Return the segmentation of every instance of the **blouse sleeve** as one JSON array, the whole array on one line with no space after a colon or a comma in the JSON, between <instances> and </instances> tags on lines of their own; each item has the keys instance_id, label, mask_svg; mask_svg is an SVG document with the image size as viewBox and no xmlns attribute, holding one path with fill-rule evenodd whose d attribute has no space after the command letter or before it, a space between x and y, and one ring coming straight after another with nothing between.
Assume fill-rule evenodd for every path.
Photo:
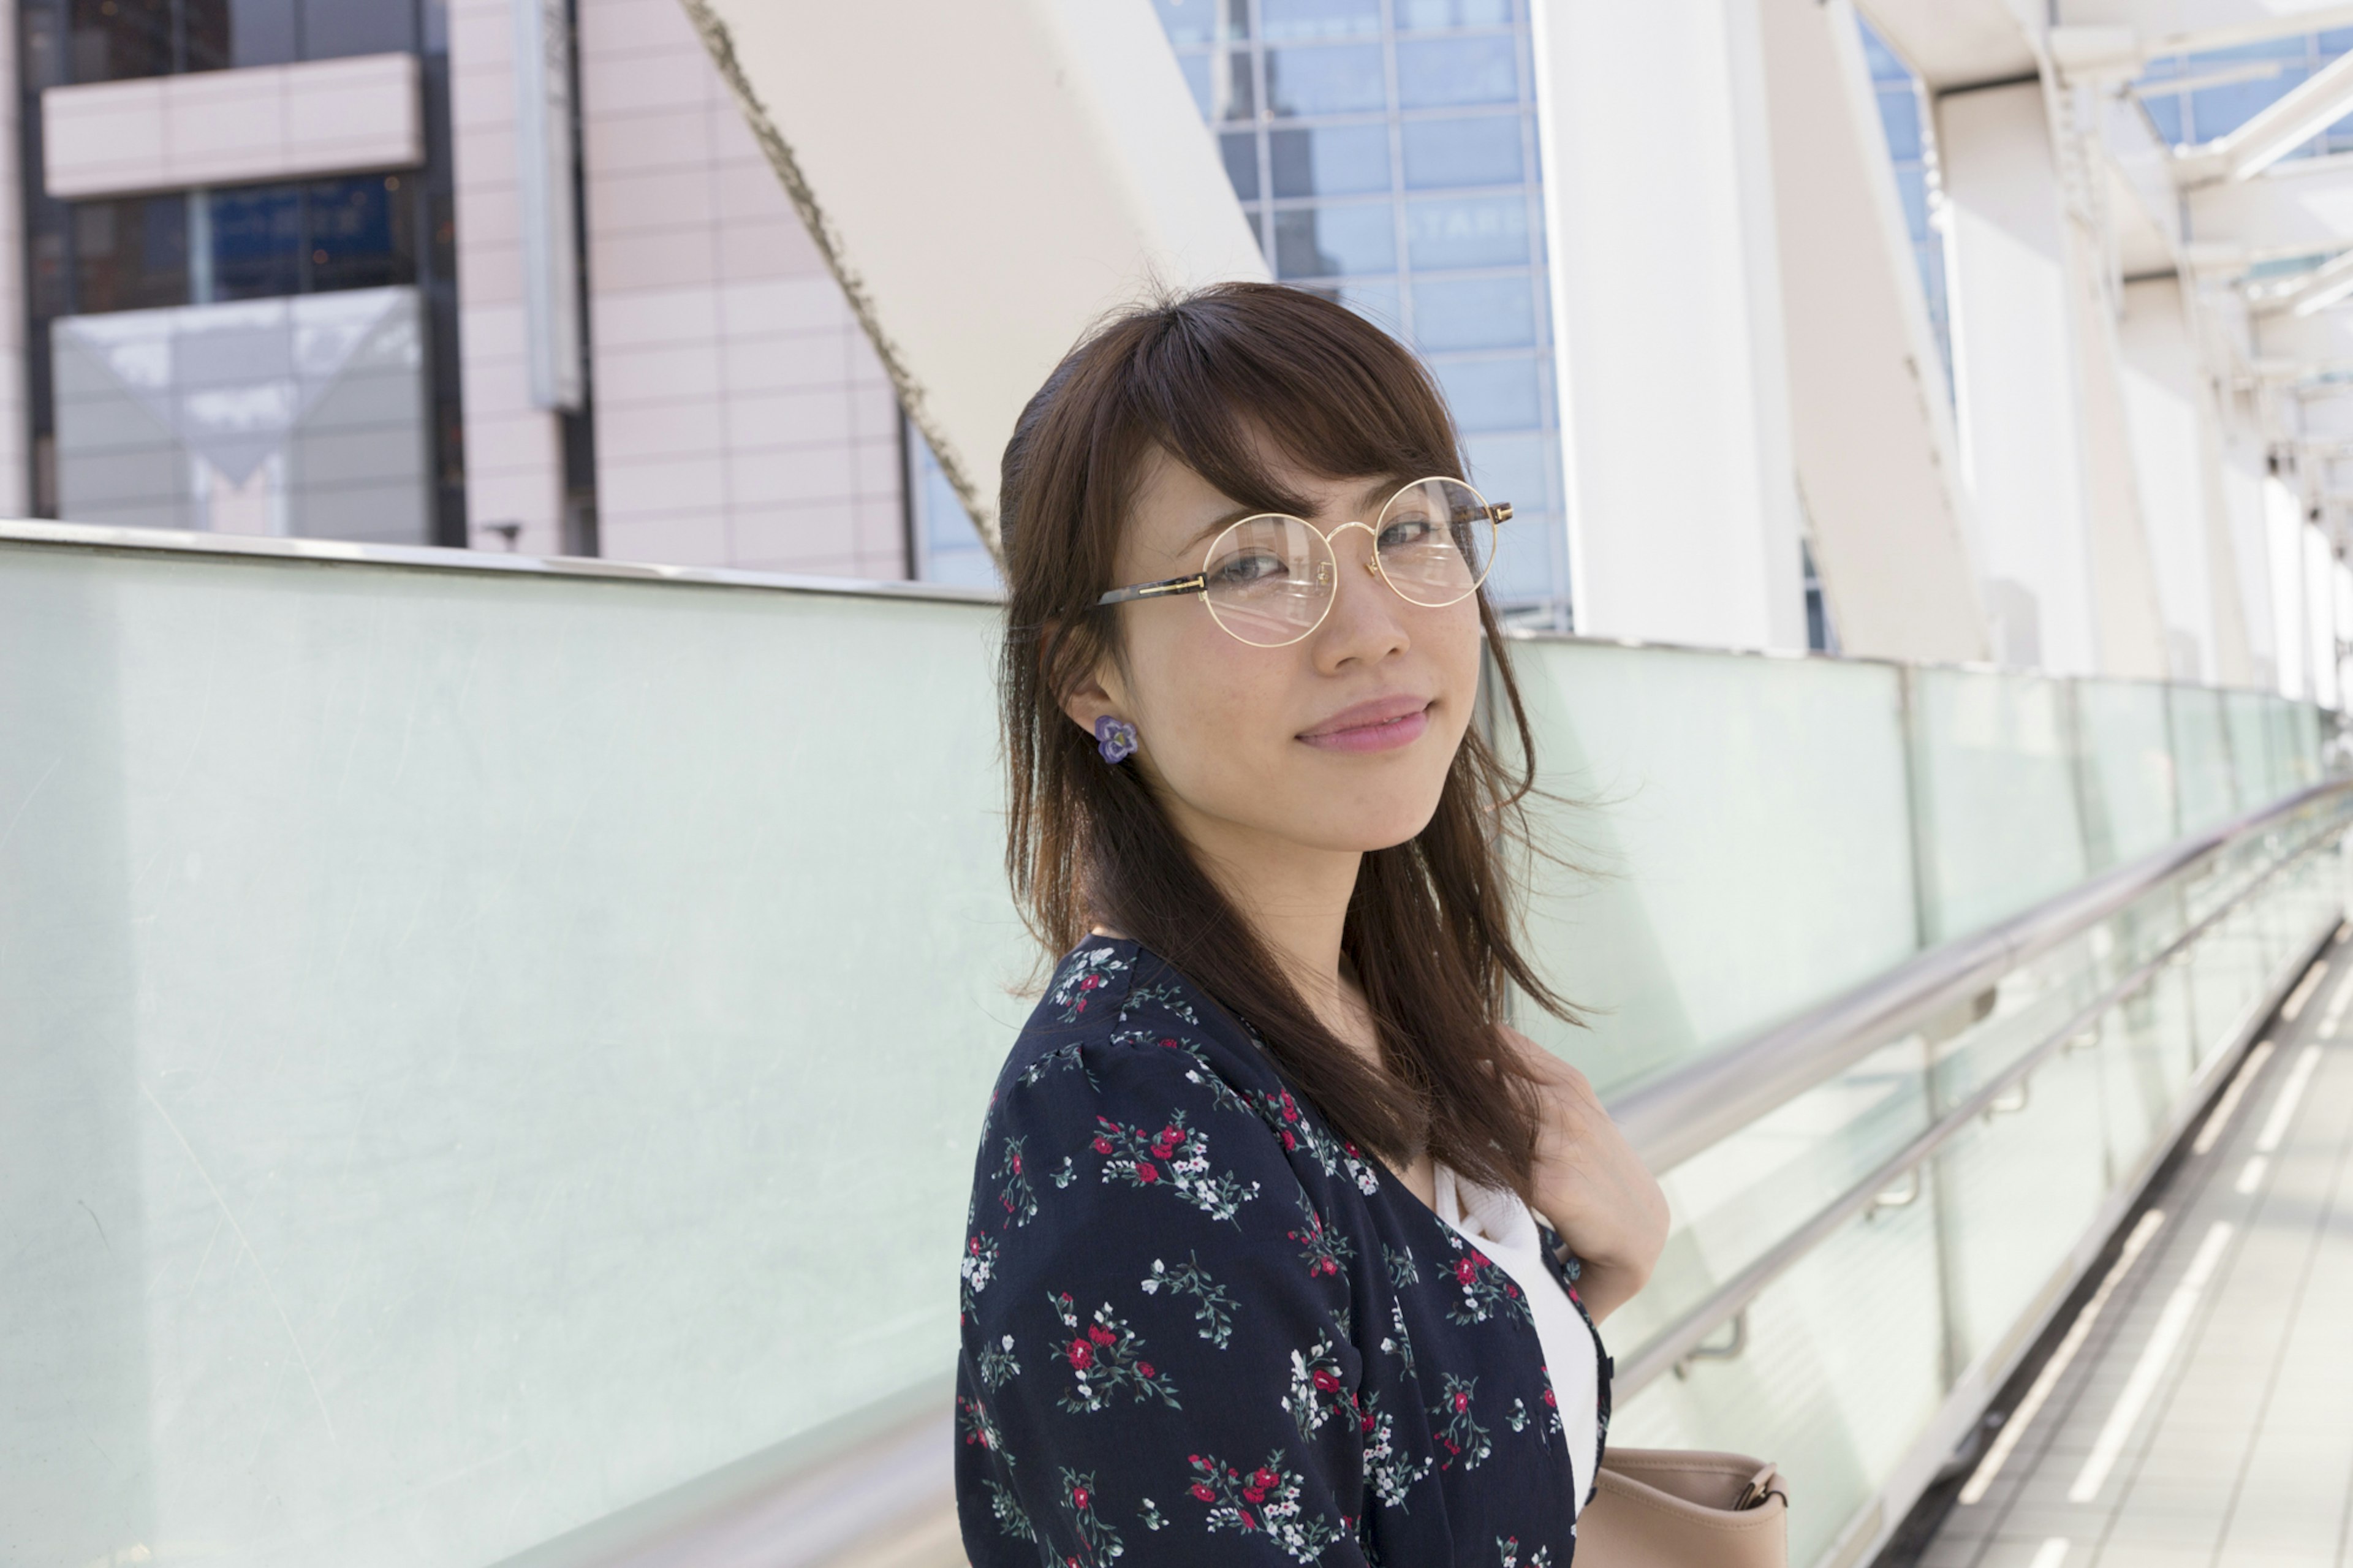
<instances>
[{"instance_id":1,"label":"blouse sleeve","mask_svg":"<svg viewBox=\"0 0 2353 1568\"><path fill-rule=\"evenodd\" d=\"M1121 1568L1227 1561L1362 1565L1355 1515L1363 1489L1361 1363L1347 1336L1349 1240L1327 1232L1269 1123L1185 1041L1160 1040L1065 1047L1004 1085L984 1131L967 1246L958 1389L957 1490L966 1548L976 1564L1121 1562Z\"/></svg>"}]
</instances>

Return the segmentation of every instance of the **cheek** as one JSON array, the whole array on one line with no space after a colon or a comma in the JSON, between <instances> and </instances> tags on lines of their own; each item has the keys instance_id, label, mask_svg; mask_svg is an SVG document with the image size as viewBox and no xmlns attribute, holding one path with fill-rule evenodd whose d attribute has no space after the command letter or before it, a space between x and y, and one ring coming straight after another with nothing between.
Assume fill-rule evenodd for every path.
<instances>
[{"instance_id":1,"label":"cheek","mask_svg":"<svg viewBox=\"0 0 2353 1568\"><path fill-rule=\"evenodd\" d=\"M1126 651L1137 722L1154 769L1182 794L1252 769L1253 755L1289 737L1281 733L1295 650L1250 647L1223 632L1197 604L1155 618L1158 625L1131 630Z\"/></svg>"}]
</instances>

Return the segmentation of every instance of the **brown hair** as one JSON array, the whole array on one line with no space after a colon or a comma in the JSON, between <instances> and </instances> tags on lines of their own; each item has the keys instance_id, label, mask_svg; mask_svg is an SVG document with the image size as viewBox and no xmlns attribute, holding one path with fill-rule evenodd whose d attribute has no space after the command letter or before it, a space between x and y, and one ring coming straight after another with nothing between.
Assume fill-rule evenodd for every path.
<instances>
[{"instance_id":1,"label":"brown hair","mask_svg":"<svg viewBox=\"0 0 2353 1568\"><path fill-rule=\"evenodd\" d=\"M1024 409L1004 455L999 506L1008 604L999 685L1010 774L1008 872L1032 933L1053 955L1068 951L1097 922L1124 930L1251 1026L1290 1079L1343 1137L1399 1163L1421 1147L1469 1177L1527 1195L1539 1125L1535 1093L1497 1036L1510 983L1554 1015L1575 1022L1575 1011L1538 978L1514 944L1506 845L1529 843L1523 808L1535 769L1528 723L1490 604L1477 601L1493 674L1518 734L1516 777L1474 727L1464 734L1430 822L1409 842L1364 855L1342 935L1378 1031L1381 1069L1334 1035L1301 998L1252 927L1190 855L1134 768L1106 766L1060 701L1105 656L1123 657L1117 607L1100 607L1139 478L1156 446L1242 505L1298 513L1309 503L1281 489L1258 461L1261 437L1308 470L1332 478L1464 472L1456 431L1433 378L1404 346L1345 308L1314 294L1271 284L1229 283L1120 312L1071 350Z\"/></svg>"}]
</instances>

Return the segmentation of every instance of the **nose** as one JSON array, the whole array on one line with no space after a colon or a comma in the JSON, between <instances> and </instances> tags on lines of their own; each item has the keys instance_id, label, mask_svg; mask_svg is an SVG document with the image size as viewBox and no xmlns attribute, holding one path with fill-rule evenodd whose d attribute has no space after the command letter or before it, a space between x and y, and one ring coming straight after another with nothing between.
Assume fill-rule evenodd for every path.
<instances>
[{"instance_id":1,"label":"nose","mask_svg":"<svg viewBox=\"0 0 2353 1568\"><path fill-rule=\"evenodd\" d=\"M1354 529L1366 532L1361 563L1366 576L1381 578L1375 545L1377 539L1370 526L1357 521L1340 524L1328 536L1335 562L1343 567L1342 582L1335 584L1335 597L1320 630L1317 651L1319 663L1334 667L1356 659L1375 659L1409 645L1401 613L1407 605L1385 583L1356 583L1355 574L1345 570L1353 544L1341 537Z\"/></svg>"}]
</instances>

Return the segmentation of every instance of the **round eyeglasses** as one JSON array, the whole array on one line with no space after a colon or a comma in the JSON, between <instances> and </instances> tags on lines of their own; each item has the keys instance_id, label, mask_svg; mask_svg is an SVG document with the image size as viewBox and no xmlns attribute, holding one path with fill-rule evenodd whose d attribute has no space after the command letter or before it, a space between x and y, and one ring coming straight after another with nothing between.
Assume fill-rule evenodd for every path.
<instances>
[{"instance_id":1,"label":"round eyeglasses","mask_svg":"<svg viewBox=\"0 0 2353 1568\"><path fill-rule=\"evenodd\" d=\"M1219 626L1240 640L1260 647L1285 647L1310 636L1330 611L1338 581L1335 539L1345 530L1362 528L1374 537L1365 567L1409 603L1428 607L1450 605L1476 592L1493 563L1497 525L1512 517L1510 503L1489 503L1469 484L1451 478L1432 477L1408 482L1386 502L1373 525L1351 520L1324 533L1303 519L1280 513L1255 514L1229 524L1210 543L1200 574L1113 588L1098 596L1097 605L1198 593Z\"/></svg>"}]
</instances>

